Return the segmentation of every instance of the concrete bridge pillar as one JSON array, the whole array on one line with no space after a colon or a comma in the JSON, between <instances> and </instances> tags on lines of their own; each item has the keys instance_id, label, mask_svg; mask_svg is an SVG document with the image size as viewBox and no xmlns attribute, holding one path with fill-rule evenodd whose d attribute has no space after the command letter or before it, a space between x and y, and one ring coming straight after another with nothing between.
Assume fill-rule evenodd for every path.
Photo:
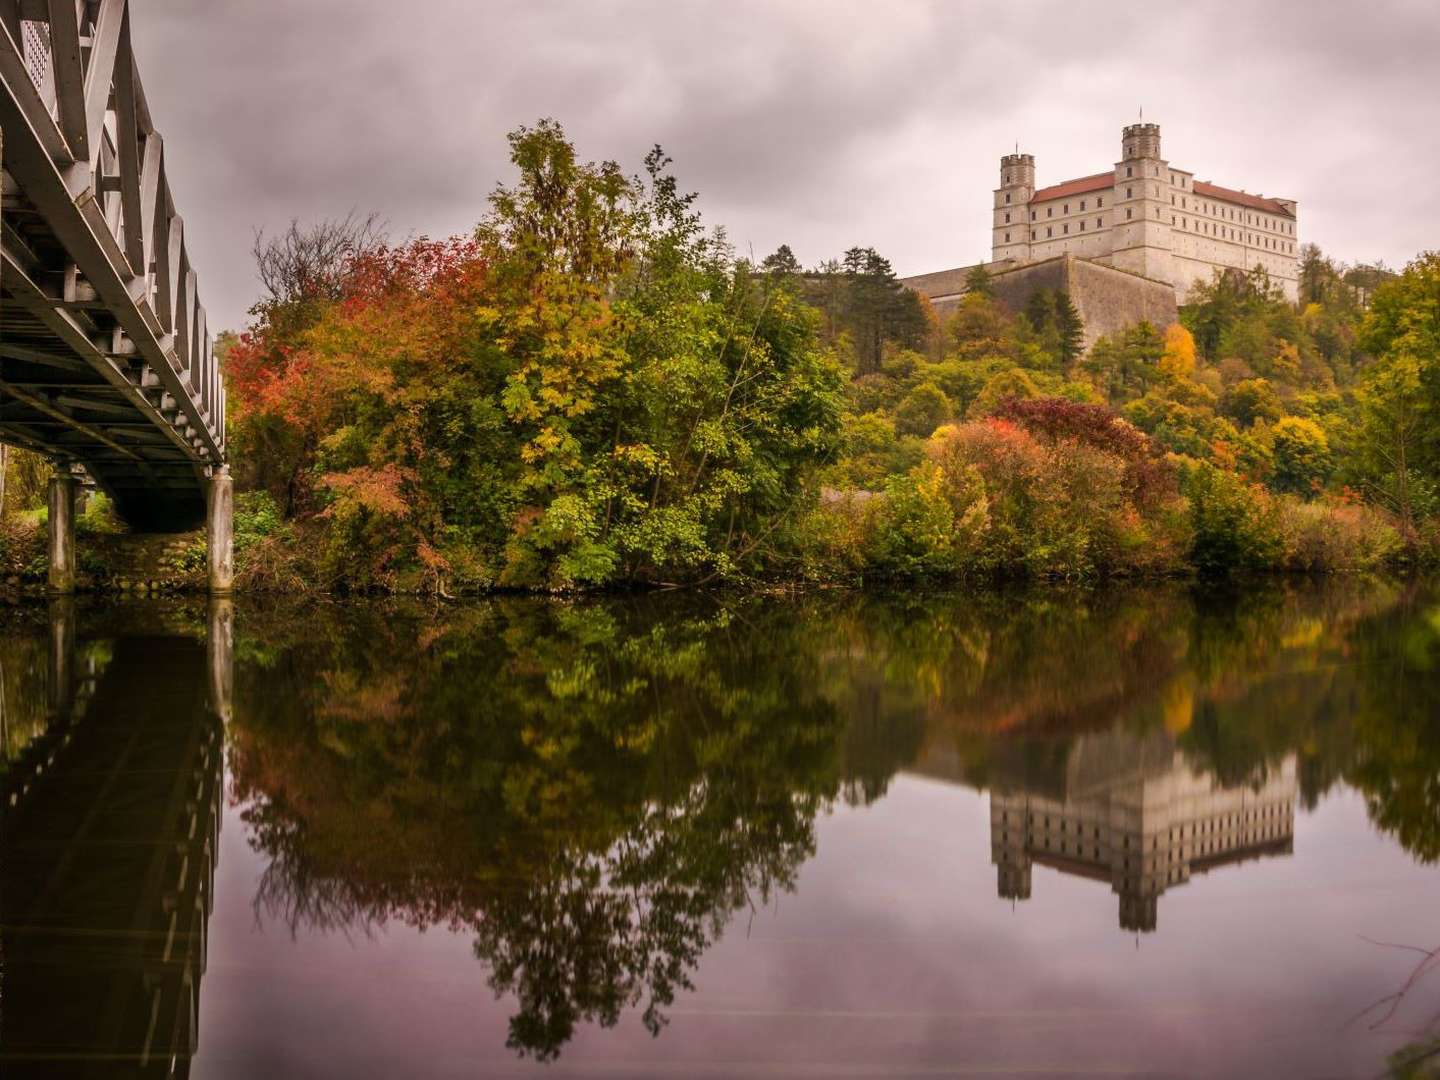
<instances>
[{"instance_id":1,"label":"concrete bridge pillar","mask_svg":"<svg viewBox=\"0 0 1440 1080\"><path fill-rule=\"evenodd\" d=\"M209 481L207 496L207 563L209 592L218 595L227 595L232 591L234 572L233 543L233 482L227 466L221 465L214 469Z\"/></svg>"},{"instance_id":2,"label":"concrete bridge pillar","mask_svg":"<svg viewBox=\"0 0 1440 1080\"><path fill-rule=\"evenodd\" d=\"M75 544L75 509L78 480L67 466L58 466L49 481L48 498L48 553L49 557L48 588L52 593L64 595L74 593L77 563Z\"/></svg>"}]
</instances>

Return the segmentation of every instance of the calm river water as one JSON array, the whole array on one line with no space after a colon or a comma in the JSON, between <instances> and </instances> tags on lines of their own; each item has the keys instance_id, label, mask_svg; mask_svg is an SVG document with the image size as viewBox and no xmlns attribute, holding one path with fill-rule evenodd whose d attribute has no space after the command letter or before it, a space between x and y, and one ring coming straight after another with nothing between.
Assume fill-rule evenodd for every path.
<instances>
[{"instance_id":1,"label":"calm river water","mask_svg":"<svg viewBox=\"0 0 1440 1080\"><path fill-rule=\"evenodd\" d=\"M1345 581L1216 592L1173 588L986 596L632 597L578 604L507 598L470 605L60 604L0 614L4 798L0 819L0 1074L254 1077L925 1077L1004 1073L1049 1076L1387 1076L1440 1043L1440 774L1440 591L1430 584Z\"/></svg>"}]
</instances>

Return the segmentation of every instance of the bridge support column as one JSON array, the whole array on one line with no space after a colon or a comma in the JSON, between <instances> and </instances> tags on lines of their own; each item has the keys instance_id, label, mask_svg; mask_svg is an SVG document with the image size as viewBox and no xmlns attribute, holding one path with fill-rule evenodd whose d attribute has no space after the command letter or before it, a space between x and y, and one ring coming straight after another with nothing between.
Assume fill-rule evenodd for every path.
<instances>
[{"instance_id":1,"label":"bridge support column","mask_svg":"<svg viewBox=\"0 0 1440 1080\"><path fill-rule=\"evenodd\" d=\"M233 482L227 466L222 465L215 468L209 481L207 496L207 563L209 592L218 595L227 595L232 591L234 572L233 545Z\"/></svg>"},{"instance_id":2,"label":"bridge support column","mask_svg":"<svg viewBox=\"0 0 1440 1080\"><path fill-rule=\"evenodd\" d=\"M50 478L48 493L48 553L49 557L48 588L52 593L65 595L74 592L77 565L75 543L75 508L78 479L66 466L59 466Z\"/></svg>"}]
</instances>

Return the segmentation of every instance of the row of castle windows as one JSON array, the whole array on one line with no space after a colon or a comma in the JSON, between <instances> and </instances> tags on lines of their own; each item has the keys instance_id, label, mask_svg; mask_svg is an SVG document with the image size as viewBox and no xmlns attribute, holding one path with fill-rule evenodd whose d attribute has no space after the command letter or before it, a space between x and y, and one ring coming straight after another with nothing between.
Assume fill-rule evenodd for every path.
<instances>
[{"instance_id":1,"label":"row of castle windows","mask_svg":"<svg viewBox=\"0 0 1440 1080\"><path fill-rule=\"evenodd\" d=\"M1263 216L1237 212L1234 208L1222 207L1217 208L1214 204L1202 203L1197 200L1197 211L1221 218L1258 226L1294 236L1294 224ZM1181 209L1189 209L1187 197L1181 196L1178 204ZM1125 199L1133 199L1133 186L1126 186ZM1062 216L1070 213L1070 203L1062 205ZM1046 206L1046 217L1053 217L1054 206ZM1080 213L1087 209L1086 200L1079 200ZM1103 207L1103 196L1096 196L1096 207ZM1030 220L1036 220L1037 210L1031 209ZM1011 194L1007 192L1004 199L1008 205L1011 201ZM1171 194L1171 206L1177 205L1176 196ZM1005 217L1006 225L1012 221L1008 211Z\"/></svg>"},{"instance_id":2,"label":"row of castle windows","mask_svg":"<svg viewBox=\"0 0 1440 1080\"><path fill-rule=\"evenodd\" d=\"M1221 207L1217 208L1213 204L1197 202L1196 211L1240 223L1255 225L1290 235L1294 234L1293 224L1272 218L1240 212L1233 208ZM1179 203L1181 209L1188 209L1187 200L1182 196ZM1175 206L1175 198L1172 194L1171 202Z\"/></svg>"},{"instance_id":3,"label":"row of castle windows","mask_svg":"<svg viewBox=\"0 0 1440 1080\"><path fill-rule=\"evenodd\" d=\"M1095 229L1103 229L1103 217L1095 217ZM1077 223L1080 232L1086 231L1087 223L1083 219ZM1065 222L1062 226L1062 235L1068 235L1070 230L1070 224ZM1046 233L1047 238L1053 237L1053 226L1046 226ZM1031 241L1038 240L1038 230L1031 230ZM1010 233L1006 232L1005 237L1006 242L1010 242Z\"/></svg>"},{"instance_id":4,"label":"row of castle windows","mask_svg":"<svg viewBox=\"0 0 1440 1080\"><path fill-rule=\"evenodd\" d=\"M1078 211L1084 213L1087 209L1087 200L1080 200L1078 204ZM1070 205L1067 201L1062 207L1062 216L1070 214ZM1046 206L1046 218L1053 217L1054 206ZM1097 209L1103 207L1103 196L1097 196L1095 203ZM1038 211L1033 208L1030 212L1030 220L1035 222ZM1010 222L1010 216L1007 212L1005 219L1006 223Z\"/></svg>"},{"instance_id":5,"label":"row of castle windows","mask_svg":"<svg viewBox=\"0 0 1440 1080\"><path fill-rule=\"evenodd\" d=\"M1293 235L1293 225L1280 220L1247 213L1243 215L1244 223L1268 227ZM1186 177L1172 172L1170 176L1171 184L1186 187ZM1233 220L1238 220L1234 209L1226 210L1222 208L1220 216L1227 216ZM1206 204L1197 203L1197 209L1203 208L1208 212L1213 213L1215 208ZM1183 209L1187 208L1185 196L1181 196L1179 205ZM1172 194L1171 199L1172 206L1176 204L1176 196Z\"/></svg>"},{"instance_id":6,"label":"row of castle windows","mask_svg":"<svg viewBox=\"0 0 1440 1080\"><path fill-rule=\"evenodd\" d=\"M1236 230L1225 227L1216 226L1208 222L1195 221L1195 231L1225 239L1238 241L1243 238ZM1259 243L1270 250L1293 255L1293 244L1266 237L1258 237L1253 234L1243 234L1244 242L1251 244ZM1172 227L1177 224L1187 231L1190 227L1189 219L1172 215L1171 220ZM1103 229L1103 217L1096 217L1095 229ZM1062 235L1069 235L1070 224L1065 222L1062 226ZM1053 226L1046 226L1046 239L1053 238ZM1126 220L1133 220L1133 208L1126 208ZM1078 223L1080 233L1086 231L1088 225L1083 220ZM1038 241L1038 230L1031 230L1031 241ZM1011 240L1011 233L1007 231L1004 235L1004 242L1008 244ZM1011 219L1006 214L1006 223Z\"/></svg>"},{"instance_id":7,"label":"row of castle windows","mask_svg":"<svg viewBox=\"0 0 1440 1080\"><path fill-rule=\"evenodd\" d=\"M1222 827L1233 827L1269 818L1289 817L1289 806L1276 803L1262 806L1237 813L1233 812L1195 821L1188 826L1192 836L1200 833L1221 831ZM1030 824L1041 823L1047 831L1051 826L1051 814L1038 815L1030 810L1025 816ZM1185 837L1187 825L1170 826L1170 836ZM1068 831L1070 819L1057 815L1058 826L1061 832ZM1084 823L1076 823L1075 832L1083 836ZM1009 822L1008 810L1002 810L1001 816L1002 822ZM1097 839L1100 835L1100 825L1093 825L1093 834ZM1123 839L1123 847L1128 848L1131 842L1127 834ZM1152 848L1157 848L1159 844L1152 844Z\"/></svg>"},{"instance_id":8,"label":"row of castle windows","mask_svg":"<svg viewBox=\"0 0 1440 1080\"><path fill-rule=\"evenodd\" d=\"M1245 243L1264 247L1270 250L1293 255L1293 244L1273 237L1258 236L1251 233L1247 233L1242 236ZM1216 235L1233 240L1238 240L1242 237L1236 230L1223 227L1217 227L1208 222L1195 221L1194 230L1210 235ZM1171 225L1178 224L1184 230L1190 229L1189 219L1171 214Z\"/></svg>"},{"instance_id":9,"label":"row of castle windows","mask_svg":"<svg viewBox=\"0 0 1440 1080\"><path fill-rule=\"evenodd\" d=\"M1237 835L1230 841L1213 840L1197 843L1191 851L1191 855L1203 855L1222 850L1230 850L1242 843L1252 843L1287 837L1291 834L1277 826L1272 825L1253 829ZM1050 847L1050 836L1042 838L1027 838L1028 844L1045 848ZM1087 852L1084 842L1075 844L1074 854L1083 858ZM1101 859L1101 846L1092 844L1090 848L1091 858ZM1058 845L1058 853L1069 854L1068 841L1061 839ZM1130 863L1128 856L1122 856L1122 869L1130 869ZM1171 870L1169 880L1173 881L1178 878L1180 870ZM1143 862L1137 860L1137 867L1143 869ZM1151 850L1159 850L1157 844ZM1185 858L1183 850L1178 854ZM1129 838L1125 837L1127 849ZM1099 836L1098 828L1095 835Z\"/></svg>"}]
</instances>

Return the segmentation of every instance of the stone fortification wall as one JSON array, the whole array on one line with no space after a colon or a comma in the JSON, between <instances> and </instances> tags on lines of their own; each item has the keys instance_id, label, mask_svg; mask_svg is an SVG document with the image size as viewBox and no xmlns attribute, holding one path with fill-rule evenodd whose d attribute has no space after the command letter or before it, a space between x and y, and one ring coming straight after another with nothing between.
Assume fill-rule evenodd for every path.
<instances>
[{"instance_id":1,"label":"stone fortification wall","mask_svg":"<svg viewBox=\"0 0 1440 1080\"><path fill-rule=\"evenodd\" d=\"M1084 323L1084 346L1087 351L1100 336L1113 336L1145 319L1161 330L1178 319L1176 294L1174 286L1091 261L1066 255L1026 265L990 264L995 296L1014 312L1021 312L1032 295L1042 289L1065 289ZM963 294L955 285L963 281L968 268L957 270L902 279L902 283L927 296L942 319L954 311Z\"/></svg>"}]
</instances>

